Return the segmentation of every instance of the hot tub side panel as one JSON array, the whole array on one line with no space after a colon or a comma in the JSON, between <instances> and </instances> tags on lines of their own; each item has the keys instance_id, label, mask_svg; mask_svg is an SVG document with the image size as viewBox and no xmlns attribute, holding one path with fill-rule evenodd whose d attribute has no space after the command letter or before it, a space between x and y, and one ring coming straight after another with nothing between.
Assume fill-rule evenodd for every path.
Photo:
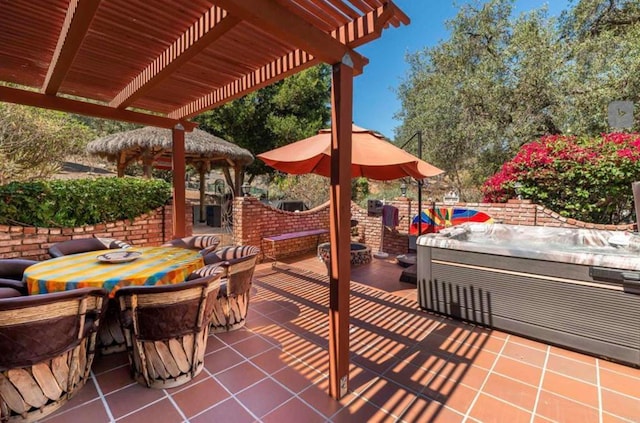
<instances>
[{"instance_id":1,"label":"hot tub side panel","mask_svg":"<svg viewBox=\"0 0 640 423\"><path fill-rule=\"evenodd\" d=\"M422 308L499 329L636 365L640 366L640 296L620 291L621 285L616 283L595 281L589 276L589 266L570 264L419 246L418 251L418 300Z\"/></svg>"}]
</instances>

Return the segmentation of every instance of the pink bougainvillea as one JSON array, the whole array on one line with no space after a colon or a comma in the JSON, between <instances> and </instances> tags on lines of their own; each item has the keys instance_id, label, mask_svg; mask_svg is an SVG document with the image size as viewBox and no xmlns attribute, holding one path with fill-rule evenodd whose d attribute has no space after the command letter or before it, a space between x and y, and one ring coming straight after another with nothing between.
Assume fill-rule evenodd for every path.
<instances>
[{"instance_id":1,"label":"pink bougainvillea","mask_svg":"<svg viewBox=\"0 0 640 423\"><path fill-rule=\"evenodd\" d=\"M544 136L537 140L524 145L512 160L504 164L498 172L486 180L482 188L485 202L504 202L516 196L514 185L518 182L521 186L520 192L524 197L546 206L563 215L598 223L609 223L630 214L632 198L631 183L640 179L640 133L607 133L595 138L556 135Z\"/></svg>"}]
</instances>

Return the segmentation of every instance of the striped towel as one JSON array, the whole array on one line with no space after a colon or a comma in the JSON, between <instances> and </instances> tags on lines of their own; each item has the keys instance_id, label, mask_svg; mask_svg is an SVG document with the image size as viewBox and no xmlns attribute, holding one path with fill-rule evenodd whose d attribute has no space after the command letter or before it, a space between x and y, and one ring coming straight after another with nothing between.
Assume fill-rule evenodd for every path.
<instances>
[{"instance_id":1,"label":"striped towel","mask_svg":"<svg viewBox=\"0 0 640 423\"><path fill-rule=\"evenodd\" d=\"M382 211L382 221L384 226L394 228L399 225L399 220L398 216L399 212L398 208L390 205L384 205Z\"/></svg>"}]
</instances>

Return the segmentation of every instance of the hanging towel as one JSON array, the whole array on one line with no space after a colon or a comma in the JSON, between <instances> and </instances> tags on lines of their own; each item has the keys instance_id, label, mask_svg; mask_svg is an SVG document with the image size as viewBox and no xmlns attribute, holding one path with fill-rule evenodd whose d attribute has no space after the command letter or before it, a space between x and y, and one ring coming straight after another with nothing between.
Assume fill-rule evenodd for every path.
<instances>
[{"instance_id":1,"label":"hanging towel","mask_svg":"<svg viewBox=\"0 0 640 423\"><path fill-rule=\"evenodd\" d=\"M399 222L399 212L398 208L390 205L384 205L382 211L382 221L384 226L394 228L398 226Z\"/></svg>"}]
</instances>

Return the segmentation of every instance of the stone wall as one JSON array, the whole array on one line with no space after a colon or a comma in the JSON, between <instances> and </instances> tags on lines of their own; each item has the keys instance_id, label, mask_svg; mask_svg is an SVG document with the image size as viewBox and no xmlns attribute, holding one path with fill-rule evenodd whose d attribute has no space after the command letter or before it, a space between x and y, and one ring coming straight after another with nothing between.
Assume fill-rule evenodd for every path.
<instances>
[{"instance_id":1,"label":"stone wall","mask_svg":"<svg viewBox=\"0 0 640 423\"><path fill-rule=\"evenodd\" d=\"M0 258L15 258L19 257L36 260L44 260L50 258L47 251L50 245L59 242L74 239L97 237L114 238L124 241L135 246L157 246L173 238L172 205L167 205L132 220L126 220L103 224L99 224L73 228L47 228L0 225ZM192 223L192 208L187 206L186 225L187 234L191 234L193 229Z\"/></svg>"}]
</instances>

